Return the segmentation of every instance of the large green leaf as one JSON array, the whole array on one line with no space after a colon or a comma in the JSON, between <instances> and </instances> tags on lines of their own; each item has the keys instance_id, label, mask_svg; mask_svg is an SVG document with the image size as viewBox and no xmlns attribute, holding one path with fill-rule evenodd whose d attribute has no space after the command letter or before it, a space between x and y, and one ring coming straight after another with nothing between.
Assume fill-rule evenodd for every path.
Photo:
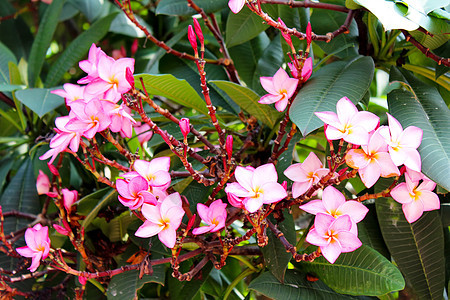
<instances>
[{"instance_id":1,"label":"large green leaf","mask_svg":"<svg viewBox=\"0 0 450 300\"><path fill-rule=\"evenodd\" d=\"M405 219L402 209L402 205L398 203L391 198L379 198L376 202L376 207L380 225L384 239L391 254L396 263L404 275L407 281L415 291L419 299L442 299L445 279L444 240L441 221L439 215L436 211L430 212L425 212L423 216L417 221L411 224Z\"/></svg>"},{"instance_id":2,"label":"large green leaf","mask_svg":"<svg viewBox=\"0 0 450 300\"><path fill-rule=\"evenodd\" d=\"M31 47L33 41L33 37L30 32L29 27L23 20L19 14L12 19L3 20L0 23L0 41L10 49L15 54L17 58L27 57ZM9 0L0 0L0 17L4 17L12 15L17 13L17 12L12 5Z\"/></svg>"},{"instance_id":3,"label":"large green leaf","mask_svg":"<svg viewBox=\"0 0 450 300\"><path fill-rule=\"evenodd\" d=\"M283 115L277 111L273 108L267 105L259 104L260 96L250 89L231 82L225 81L209 81L209 83L218 88L222 90L236 103L244 110L251 115L255 117L263 123L271 128L275 127L277 120Z\"/></svg>"},{"instance_id":4,"label":"large green leaf","mask_svg":"<svg viewBox=\"0 0 450 300\"><path fill-rule=\"evenodd\" d=\"M52 89L31 88L31 89L20 90L15 93L16 98L22 103L29 108L34 112L40 117L51 111L52 111L64 103L63 98L57 95L51 93Z\"/></svg>"},{"instance_id":5,"label":"large green leaf","mask_svg":"<svg viewBox=\"0 0 450 300\"><path fill-rule=\"evenodd\" d=\"M354 295L380 296L395 291L403 290L405 282L401 273L394 265L379 253L368 246L363 245L355 251L348 253L342 253L333 265L321 257L312 262L304 262L300 263L301 269L316 275L326 284L336 292Z\"/></svg>"},{"instance_id":6,"label":"large green leaf","mask_svg":"<svg viewBox=\"0 0 450 300\"><path fill-rule=\"evenodd\" d=\"M71 43L61 55L52 65L47 76L45 83L45 87L52 87L59 83L59 82L66 71L85 56L92 44L101 40L107 32L112 20L116 17L117 13L113 13L108 16L97 21L86 31L81 34L74 40Z\"/></svg>"},{"instance_id":7,"label":"large green leaf","mask_svg":"<svg viewBox=\"0 0 450 300\"><path fill-rule=\"evenodd\" d=\"M181 80L176 78L170 74L160 75L138 74L133 77L135 77L136 87L142 89L141 83L139 78L142 78L146 89L149 94L163 96L177 103L196 110L204 115L208 115L208 111L205 102L189 84L186 80Z\"/></svg>"},{"instance_id":8,"label":"large green leaf","mask_svg":"<svg viewBox=\"0 0 450 300\"><path fill-rule=\"evenodd\" d=\"M362 221L357 224L358 230L358 237L365 245L369 246L381 254L388 259L390 259L390 255L382 236L378 221L374 204L366 205L369 210L365 217Z\"/></svg>"},{"instance_id":9,"label":"large green leaf","mask_svg":"<svg viewBox=\"0 0 450 300\"><path fill-rule=\"evenodd\" d=\"M31 49L30 56L28 64L28 78L30 87L34 87L38 77L40 73L45 60L46 54L51 42L59 20L59 16L63 6L65 0L54 0L50 6L46 10L40 22L38 32L34 41Z\"/></svg>"},{"instance_id":10,"label":"large green leaf","mask_svg":"<svg viewBox=\"0 0 450 300\"><path fill-rule=\"evenodd\" d=\"M273 232L269 229L267 229L268 243L265 247L261 248L264 258L265 263L270 271L280 282L284 282L285 273L287 266L289 262L292 257L292 254L286 251L285 247L283 245ZM284 233L284 235L291 244L296 245L296 235L294 222L292 214L291 214L284 210L283 214L285 219L277 225L279 230ZM269 219L272 223L276 224L275 220L271 215Z\"/></svg>"},{"instance_id":11,"label":"large green leaf","mask_svg":"<svg viewBox=\"0 0 450 300\"><path fill-rule=\"evenodd\" d=\"M297 125L304 136L323 125L322 121L314 115L314 112L321 111L336 111L336 105L339 99L345 96L349 98L355 104L362 100L371 83L374 72L374 64L372 58L360 56L350 60L334 62L321 68L310 78L306 84L300 91L293 103L290 112L291 120Z\"/></svg>"},{"instance_id":12,"label":"large green leaf","mask_svg":"<svg viewBox=\"0 0 450 300\"><path fill-rule=\"evenodd\" d=\"M150 282L154 282L159 284L164 285L165 279L165 269L164 265L157 265L153 267L153 275L143 275L142 279L139 279L139 270L135 270L124 272L114 276L111 280L108 286L107 293L107 299L111 299L130 300L137 299L137 292L141 289L144 284Z\"/></svg>"},{"instance_id":13,"label":"large green leaf","mask_svg":"<svg viewBox=\"0 0 450 300\"><path fill-rule=\"evenodd\" d=\"M36 188L36 180L34 176L32 159L28 158L23 162L18 171L4 191L0 199L0 204L4 213L13 210L26 213L35 214L39 213L40 209L40 204ZM4 232L8 235L22 228L26 228L30 221L26 219L13 217L9 217L5 219L4 226ZM0 266L7 270L11 270L15 269L15 260L2 254L0 257ZM25 244L22 239L14 246L21 246Z\"/></svg>"},{"instance_id":14,"label":"large green leaf","mask_svg":"<svg viewBox=\"0 0 450 300\"><path fill-rule=\"evenodd\" d=\"M438 91L434 88L424 83L412 75L407 71L393 67L390 73L390 81L400 81L405 83L410 86L411 90L400 88L392 90L388 95L389 112L402 124L403 128L413 125L423 129L423 134L422 143L418 149L422 160L422 172L444 188L450 191L449 171L450 169L450 111L446 105Z\"/></svg>"},{"instance_id":15,"label":"large green leaf","mask_svg":"<svg viewBox=\"0 0 450 300\"><path fill-rule=\"evenodd\" d=\"M263 31L270 26L262 22L260 17L249 10L251 9L245 7L237 14L230 13L226 25L226 43L228 47L230 47L241 44L252 39L257 36Z\"/></svg>"},{"instance_id":16,"label":"large green leaf","mask_svg":"<svg viewBox=\"0 0 450 300\"><path fill-rule=\"evenodd\" d=\"M87 227L98 214L100 210L108 204L112 200L117 198L117 191L114 189L107 188L105 189L109 190L100 200L96 206L92 209L83 221L82 224L83 227L87 228ZM79 201L83 202L83 198Z\"/></svg>"},{"instance_id":17,"label":"large green leaf","mask_svg":"<svg viewBox=\"0 0 450 300\"><path fill-rule=\"evenodd\" d=\"M255 87L253 86L255 74L258 63L264 51L270 43L270 40L265 32L262 32L256 37L251 40L241 44L234 46L229 49L230 55L234 63L239 74L240 79L245 82L248 87L255 89ZM246 55L242 55L243 52Z\"/></svg>"},{"instance_id":18,"label":"large green leaf","mask_svg":"<svg viewBox=\"0 0 450 300\"><path fill-rule=\"evenodd\" d=\"M8 84L10 83L9 76L9 62L14 62L12 63L17 64L16 58L9 48L7 48L4 44L0 42L0 83L4 83Z\"/></svg>"},{"instance_id":19,"label":"large green leaf","mask_svg":"<svg viewBox=\"0 0 450 300\"><path fill-rule=\"evenodd\" d=\"M329 54L337 49L344 49L334 55L341 58L358 55L357 47L358 43L357 39L358 33L356 22L354 21L349 25L349 34L342 34L331 40L330 42L320 41L315 42L325 53ZM320 34L324 35L335 30L343 24L346 18L346 14L341 12L326 10L314 10L311 16L311 24L315 34Z\"/></svg>"},{"instance_id":20,"label":"large green leaf","mask_svg":"<svg viewBox=\"0 0 450 300\"><path fill-rule=\"evenodd\" d=\"M280 283L270 272L266 272L261 275L250 283L249 288L263 294L268 297L275 299L292 300L327 300L331 299L335 300L346 299L357 299L354 297L335 293L335 292L328 287L320 280L314 282L306 280L306 274L291 270L286 270L285 279L284 283Z\"/></svg>"},{"instance_id":21,"label":"large green leaf","mask_svg":"<svg viewBox=\"0 0 450 300\"><path fill-rule=\"evenodd\" d=\"M158 5L156 9L156 14L160 14L180 16L187 16L196 14L197 12L193 9L188 6L188 2L184 0L161 0ZM195 0L194 2L200 7L207 13L215 12L222 9L227 7L228 0L213 0L215 1L207 0Z\"/></svg>"}]
</instances>

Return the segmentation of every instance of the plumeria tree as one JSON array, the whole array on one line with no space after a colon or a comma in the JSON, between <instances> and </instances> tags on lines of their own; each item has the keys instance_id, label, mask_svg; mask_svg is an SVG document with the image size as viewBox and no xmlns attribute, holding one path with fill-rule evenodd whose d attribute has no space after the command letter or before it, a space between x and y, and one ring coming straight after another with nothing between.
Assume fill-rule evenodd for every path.
<instances>
[{"instance_id":1,"label":"plumeria tree","mask_svg":"<svg viewBox=\"0 0 450 300\"><path fill-rule=\"evenodd\" d=\"M0 1L0 294L3 299L141 299L149 298L194 299L348 299L366 297L385 299L448 299L450 270L450 218L449 209L450 142L449 9L450 1L331 0L318 2L281 0L122 0L108 1L94 0Z\"/></svg>"}]
</instances>

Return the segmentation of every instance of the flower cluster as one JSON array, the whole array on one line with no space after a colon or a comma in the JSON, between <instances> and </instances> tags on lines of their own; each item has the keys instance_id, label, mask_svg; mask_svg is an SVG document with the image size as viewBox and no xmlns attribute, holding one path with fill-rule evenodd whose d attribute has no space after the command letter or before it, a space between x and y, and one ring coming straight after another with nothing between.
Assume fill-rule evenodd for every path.
<instances>
[{"instance_id":1,"label":"flower cluster","mask_svg":"<svg viewBox=\"0 0 450 300\"><path fill-rule=\"evenodd\" d=\"M136 123L130 114L129 108L123 103L118 104L122 94L130 90L132 86L128 78L127 73L131 74L134 70L134 58L120 58L116 60L108 56L98 47L93 44L90 49L88 59L80 62L79 67L88 74L77 82L81 84L87 84L82 86L68 83L64 84L63 89L53 91L53 93L65 98L66 105L70 111L68 116L59 117L55 120L56 134L50 141L50 150L39 158L43 160L51 157L50 163L52 163L58 154L64 151L68 148L74 152L78 151L79 145L82 137L92 139L97 132L101 132L109 128L113 132L119 132L122 136L130 138L132 134L132 125Z\"/></svg>"}]
</instances>

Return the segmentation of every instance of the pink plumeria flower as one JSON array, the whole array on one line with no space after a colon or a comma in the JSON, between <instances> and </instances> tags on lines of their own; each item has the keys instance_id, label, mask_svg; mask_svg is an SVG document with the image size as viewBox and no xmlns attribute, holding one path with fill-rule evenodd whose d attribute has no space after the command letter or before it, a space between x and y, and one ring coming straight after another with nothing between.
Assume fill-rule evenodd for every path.
<instances>
[{"instance_id":1,"label":"pink plumeria flower","mask_svg":"<svg viewBox=\"0 0 450 300\"><path fill-rule=\"evenodd\" d=\"M36 181L36 186L38 194L39 195L47 194L50 190L50 185L51 187L50 181L47 175L41 170L39 170L39 174Z\"/></svg>"},{"instance_id":2,"label":"pink plumeria flower","mask_svg":"<svg viewBox=\"0 0 450 300\"><path fill-rule=\"evenodd\" d=\"M52 148L38 158L41 160L44 160L50 157L52 157L48 164L52 164L58 154L64 151L68 146L71 151L76 152L78 151L79 145L81 138L81 134L77 131L73 131L66 129L67 123L71 120L71 116L63 116L55 119L55 124L57 128L54 130L58 133L50 140L50 148Z\"/></svg>"},{"instance_id":3,"label":"pink plumeria flower","mask_svg":"<svg viewBox=\"0 0 450 300\"><path fill-rule=\"evenodd\" d=\"M71 111L69 115L73 118L67 123L65 127L67 130L76 131L80 132L83 136L89 139L93 138L97 132L100 132L106 129L111 123L111 119L108 114L104 110L101 101L97 99L93 99L87 103L85 103L78 101L73 102L71 106Z\"/></svg>"},{"instance_id":4,"label":"pink plumeria flower","mask_svg":"<svg viewBox=\"0 0 450 300\"><path fill-rule=\"evenodd\" d=\"M99 59L102 57L107 57L107 55L102 51L100 47L96 47L96 45L92 44L89 51L88 59L79 62L79 67L88 74L87 76L79 80L78 81L79 84L86 84L91 82L99 77L98 71L98 67Z\"/></svg>"},{"instance_id":5,"label":"pink plumeria flower","mask_svg":"<svg viewBox=\"0 0 450 300\"><path fill-rule=\"evenodd\" d=\"M337 108L337 113L328 111L324 112L315 112L315 115L327 125L325 133L328 140L336 140L343 139L347 142L356 145L367 145L369 140L369 132L373 131L379 124L379 118L372 113L364 111L359 112L356 107L347 97L342 97L337 103L336 110Z\"/></svg>"},{"instance_id":6,"label":"pink plumeria flower","mask_svg":"<svg viewBox=\"0 0 450 300\"><path fill-rule=\"evenodd\" d=\"M146 179L140 176L136 176L128 182L123 179L118 179L116 182L116 188L119 194L118 199L123 205L128 207L132 210L138 209L140 207L145 203L152 205L156 205L157 201L156 197L148 191L149 187L148 183Z\"/></svg>"},{"instance_id":7,"label":"pink plumeria flower","mask_svg":"<svg viewBox=\"0 0 450 300\"><path fill-rule=\"evenodd\" d=\"M362 244L361 242L355 234L350 232L352 225L352 219L347 215L343 215L335 218L327 214L318 213L315 218L314 226L307 235L306 240L309 243L313 245L319 246L324 258L333 264L341 253L351 252L359 248Z\"/></svg>"},{"instance_id":8,"label":"pink plumeria flower","mask_svg":"<svg viewBox=\"0 0 450 300\"><path fill-rule=\"evenodd\" d=\"M313 65L313 61L312 57L310 57L305 60L301 73L301 78L302 82L306 82L310 77L312 75ZM292 75L294 78L298 78L298 71L294 64L292 63L288 63L288 66Z\"/></svg>"},{"instance_id":9,"label":"pink plumeria flower","mask_svg":"<svg viewBox=\"0 0 450 300\"><path fill-rule=\"evenodd\" d=\"M228 5L231 11L236 14L240 12L240 11L243 7L245 3L245 0L229 0Z\"/></svg>"},{"instance_id":10,"label":"pink plumeria flower","mask_svg":"<svg viewBox=\"0 0 450 300\"><path fill-rule=\"evenodd\" d=\"M262 104L270 104L275 103L275 108L280 112L284 111L288 103L289 98L293 95L297 87L299 80L294 78L290 78L284 69L280 68L273 77L260 77L260 81L262 86L269 94L263 96L258 102Z\"/></svg>"},{"instance_id":11,"label":"pink plumeria flower","mask_svg":"<svg viewBox=\"0 0 450 300\"><path fill-rule=\"evenodd\" d=\"M142 123L138 122L133 125L133 126L137 136L138 140L141 145L151 139L153 135L153 132L150 127L147 123Z\"/></svg>"},{"instance_id":12,"label":"pink plumeria flower","mask_svg":"<svg viewBox=\"0 0 450 300\"><path fill-rule=\"evenodd\" d=\"M119 58L117 61L110 57L106 56L107 57L100 57L98 63L98 78L88 84L85 91L88 94L94 95L116 102L121 99L121 94L125 93L131 89L131 86L126 77L126 69L128 68L134 73L134 59L130 58Z\"/></svg>"},{"instance_id":13,"label":"pink plumeria flower","mask_svg":"<svg viewBox=\"0 0 450 300\"><path fill-rule=\"evenodd\" d=\"M295 199L300 196L309 190L311 186L319 182L322 177L329 173L329 168L323 168L322 162L319 159L312 151L310 153L303 163L297 163L290 166L284 171L284 175L293 181L294 181L292 188L292 195Z\"/></svg>"},{"instance_id":14,"label":"pink plumeria flower","mask_svg":"<svg viewBox=\"0 0 450 300\"><path fill-rule=\"evenodd\" d=\"M40 224L36 224L33 228L28 228L25 233L25 239L27 246L17 248L16 251L22 256L32 258L32 262L29 268L30 272L34 272L38 268L41 259L45 259L48 255L50 250L50 240L48 234L48 227L44 227Z\"/></svg>"},{"instance_id":15,"label":"pink plumeria flower","mask_svg":"<svg viewBox=\"0 0 450 300\"><path fill-rule=\"evenodd\" d=\"M216 232L225 227L225 223L227 215L226 208L227 204L222 202L222 200L215 200L208 208L206 205L199 203L197 205L197 211L203 222L205 222L208 226L199 227L194 229L192 233L196 235L202 234L208 232Z\"/></svg>"},{"instance_id":16,"label":"pink plumeria flower","mask_svg":"<svg viewBox=\"0 0 450 300\"><path fill-rule=\"evenodd\" d=\"M146 179L151 187L155 187L162 188L166 189L171 184L171 179L169 171L170 165L170 157L159 157L153 159L149 162L144 160L136 160L134 164L134 168L137 173Z\"/></svg>"},{"instance_id":17,"label":"pink plumeria flower","mask_svg":"<svg viewBox=\"0 0 450 300\"><path fill-rule=\"evenodd\" d=\"M80 99L85 100L86 100L84 95L85 87L86 86L81 86L69 83L67 83L63 85L63 89L60 89L51 91L52 94L55 94L60 96L64 98L67 105L68 106L70 106L72 102L73 102ZM89 100L91 99L86 99Z\"/></svg>"},{"instance_id":18,"label":"pink plumeria flower","mask_svg":"<svg viewBox=\"0 0 450 300\"><path fill-rule=\"evenodd\" d=\"M386 178L401 175L397 167L392 161L391 157L387 151L387 145L384 139L377 130L370 138L367 146L362 146L361 149L352 149L345 155L346 164L352 168L357 169L363 183L369 188L373 186L380 176Z\"/></svg>"},{"instance_id":19,"label":"pink plumeria flower","mask_svg":"<svg viewBox=\"0 0 450 300\"><path fill-rule=\"evenodd\" d=\"M129 138L133 137L132 136L132 126L136 122L130 114L130 109L123 104L119 105L113 102L106 100L101 101L104 111L109 115L111 122L109 129L113 132L120 132L122 136Z\"/></svg>"},{"instance_id":20,"label":"pink plumeria flower","mask_svg":"<svg viewBox=\"0 0 450 300\"><path fill-rule=\"evenodd\" d=\"M380 133L385 139L388 145L389 154L390 154L393 162L398 166L403 164L414 171L421 172L421 160L419 152L417 150L422 140L423 130L415 126L410 126L403 130L402 125L394 117L387 113L388 119L389 127L383 126L380 131Z\"/></svg>"},{"instance_id":21,"label":"pink plumeria flower","mask_svg":"<svg viewBox=\"0 0 450 300\"><path fill-rule=\"evenodd\" d=\"M405 182L401 183L394 188L390 193L393 199L402 204L402 209L406 218L409 223L413 223L421 217L424 211L428 211L440 209L440 203L439 198L436 194L432 192L436 187L436 183L423 176L421 184L419 178L413 174L407 172L405 175Z\"/></svg>"},{"instance_id":22,"label":"pink plumeria flower","mask_svg":"<svg viewBox=\"0 0 450 300\"><path fill-rule=\"evenodd\" d=\"M138 229L135 234L136 236L145 238L153 236L157 234L161 242L169 248L174 248L176 241L176 231L180 225L183 217L185 213L182 207L182 202L179 193L173 193L165 198L155 206L146 204L143 205L142 210L143 215L147 220Z\"/></svg>"},{"instance_id":23,"label":"pink plumeria flower","mask_svg":"<svg viewBox=\"0 0 450 300\"><path fill-rule=\"evenodd\" d=\"M287 193L283 186L277 182L278 177L274 165L270 163L260 166L255 169L251 167L245 167L237 166L235 173L236 182L227 184L225 191L227 193L230 203L234 206L242 205L245 209L251 213L255 212L264 204L269 204L277 202L288 196ZM240 201L243 204L239 204Z\"/></svg>"},{"instance_id":24,"label":"pink plumeria flower","mask_svg":"<svg viewBox=\"0 0 450 300\"><path fill-rule=\"evenodd\" d=\"M69 190L65 188L61 190L63 195L63 204L66 210L66 211L70 211L70 210L72 206L78 199L78 191L74 190Z\"/></svg>"},{"instance_id":25,"label":"pink plumeria flower","mask_svg":"<svg viewBox=\"0 0 450 300\"><path fill-rule=\"evenodd\" d=\"M357 223L363 220L369 209L358 201L350 200L347 201L342 193L332 186L328 186L323 190L322 200L314 200L300 206L301 209L305 211L314 215L321 213L329 215L335 218L337 218L343 215L348 215L352 221L352 225L350 230L353 234L357 235Z\"/></svg>"}]
</instances>

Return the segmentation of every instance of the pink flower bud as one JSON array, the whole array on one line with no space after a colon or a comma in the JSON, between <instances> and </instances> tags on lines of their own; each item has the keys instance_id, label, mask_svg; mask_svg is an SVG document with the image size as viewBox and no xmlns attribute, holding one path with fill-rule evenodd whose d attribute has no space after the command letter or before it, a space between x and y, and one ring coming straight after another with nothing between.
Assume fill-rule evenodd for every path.
<instances>
[{"instance_id":1,"label":"pink flower bud","mask_svg":"<svg viewBox=\"0 0 450 300\"><path fill-rule=\"evenodd\" d=\"M82 276L78 276L78 280L80 284L84 286L85 284L86 286L87 280L86 278Z\"/></svg>"},{"instance_id":2,"label":"pink flower bud","mask_svg":"<svg viewBox=\"0 0 450 300\"><path fill-rule=\"evenodd\" d=\"M196 36L193 29L192 25L189 25L188 28L188 39L193 49L195 54L198 55L197 41Z\"/></svg>"},{"instance_id":3,"label":"pink flower bud","mask_svg":"<svg viewBox=\"0 0 450 300\"><path fill-rule=\"evenodd\" d=\"M286 191L287 189L287 181L283 181L282 186Z\"/></svg>"},{"instance_id":4,"label":"pink flower bud","mask_svg":"<svg viewBox=\"0 0 450 300\"><path fill-rule=\"evenodd\" d=\"M133 74L130 68L128 66L126 69L125 76L127 81L131 86L133 89L134 85L134 79Z\"/></svg>"},{"instance_id":5,"label":"pink flower bud","mask_svg":"<svg viewBox=\"0 0 450 300\"><path fill-rule=\"evenodd\" d=\"M64 227L57 224L54 224L53 226L57 232L63 235L68 236L69 232L69 230L68 230Z\"/></svg>"},{"instance_id":6,"label":"pink flower bud","mask_svg":"<svg viewBox=\"0 0 450 300\"><path fill-rule=\"evenodd\" d=\"M290 45L292 48L292 41L290 35L286 33L282 30L280 30L283 37L285 39L289 46ZM283 22L281 18L278 18L278 22L284 26L282 27L286 27L285 23Z\"/></svg>"},{"instance_id":7,"label":"pink flower bud","mask_svg":"<svg viewBox=\"0 0 450 300\"><path fill-rule=\"evenodd\" d=\"M309 21L306 29L306 36L307 44L310 45L312 41L312 31L310 22Z\"/></svg>"},{"instance_id":8,"label":"pink flower bud","mask_svg":"<svg viewBox=\"0 0 450 300\"><path fill-rule=\"evenodd\" d=\"M48 193L50 189L50 182L48 176L41 170L39 170L39 174L37 178L36 185L37 191L39 195L42 195Z\"/></svg>"},{"instance_id":9,"label":"pink flower bud","mask_svg":"<svg viewBox=\"0 0 450 300\"><path fill-rule=\"evenodd\" d=\"M203 49L204 45L204 38L201 27L197 19L195 18L193 18L195 32L197 35L199 40L202 47Z\"/></svg>"},{"instance_id":10,"label":"pink flower bud","mask_svg":"<svg viewBox=\"0 0 450 300\"><path fill-rule=\"evenodd\" d=\"M135 39L132 44L131 49L131 56L134 56L138 49L138 39Z\"/></svg>"},{"instance_id":11,"label":"pink flower bud","mask_svg":"<svg viewBox=\"0 0 450 300\"><path fill-rule=\"evenodd\" d=\"M59 177L60 176L57 168L53 165L49 163L47 163L48 167L52 174Z\"/></svg>"},{"instance_id":12,"label":"pink flower bud","mask_svg":"<svg viewBox=\"0 0 450 300\"><path fill-rule=\"evenodd\" d=\"M188 222L188 224L186 230L187 231L189 231L193 226L195 221L196 215L195 213Z\"/></svg>"},{"instance_id":13,"label":"pink flower bud","mask_svg":"<svg viewBox=\"0 0 450 300\"><path fill-rule=\"evenodd\" d=\"M190 130L190 123L189 119L185 118L182 118L179 122L180 129L184 137L184 139L186 139L188 134L189 134Z\"/></svg>"},{"instance_id":14,"label":"pink flower bud","mask_svg":"<svg viewBox=\"0 0 450 300\"><path fill-rule=\"evenodd\" d=\"M63 204L67 211L69 211L71 207L78 199L78 192L75 190L69 191L71 190L66 189L62 189L63 199Z\"/></svg>"},{"instance_id":15,"label":"pink flower bud","mask_svg":"<svg viewBox=\"0 0 450 300\"><path fill-rule=\"evenodd\" d=\"M226 150L229 158L233 157L232 156L233 148L233 137L232 135L228 135L226 141Z\"/></svg>"},{"instance_id":16,"label":"pink flower bud","mask_svg":"<svg viewBox=\"0 0 450 300\"><path fill-rule=\"evenodd\" d=\"M46 193L46 195L52 198L54 198L58 197L58 193L54 192L50 192Z\"/></svg>"}]
</instances>

